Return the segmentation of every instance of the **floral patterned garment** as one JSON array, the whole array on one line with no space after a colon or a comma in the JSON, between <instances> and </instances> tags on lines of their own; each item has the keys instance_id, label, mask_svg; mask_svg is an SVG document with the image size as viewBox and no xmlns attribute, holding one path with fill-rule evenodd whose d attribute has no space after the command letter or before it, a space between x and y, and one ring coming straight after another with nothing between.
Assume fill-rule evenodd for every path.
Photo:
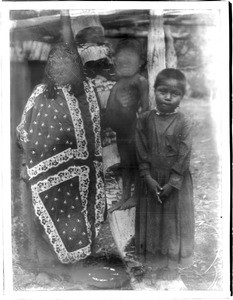
<instances>
[{"instance_id":1,"label":"floral patterned garment","mask_svg":"<svg viewBox=\"0 0 233 300\"><path fill-rule=\"evenodd\" d=\"M106 204L102 167L102 149L101 145L99 107L91 81L84 81L85 94L75 97L68 84L57 89L57 96L53 99L48 99L46 95L46 85L41 84L36 87L28 101L24 110L21 121L17 128L20 140L26 155L27 171L31 185L33 206L36 214L44 228L59 259L63 263L73 263L90 255L92 241L98 234L104 215Z\"/></svg>"}]
</instances>

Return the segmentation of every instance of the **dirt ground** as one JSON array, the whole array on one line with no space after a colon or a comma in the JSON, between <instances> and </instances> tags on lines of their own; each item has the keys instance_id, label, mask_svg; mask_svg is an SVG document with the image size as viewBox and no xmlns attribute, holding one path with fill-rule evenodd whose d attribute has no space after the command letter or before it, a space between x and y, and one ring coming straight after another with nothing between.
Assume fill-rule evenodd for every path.
<instances>
[{"instance_id":1,"label":"dirt ground","mask_svg":"<svg viewBox=\"0 0 233 300\"><path fill-rule=\"evenodd\" d=\"M194 193L195 217L195 242L194 263L192 267L181 270L182 279L187 287L191 290L222 290L222 239L221 232L222 228L221 204L221 188L220 184L221 176L219 166L219 162L220 158L217 151L216 131L215 124L211 116L211 105L208 101L192 99L184 104L183 109L191 116L194 121L193 144L193 149L191 163L191 172L193 177Z\"/></svg>"},{"instance_id":2,"label":"dirt ground","mask_svg":"<svg viewBox=\"0 0 233 300\"><path fill-rule=\"evenodd\" d=\"M181 277L188 290L222 290L222 269L221 218L221 203L219 161L216 145L214 124L210 115L210 110L211 104L206 100L190 99L184 101L182 105L182 110L186 112L193 118L194 124L193 150L191 162L191 172L193 177L195 209L195 245L194 264L188 268L180 269ZM53 274L41 271L28 261L24 253L24 246L27 242L27 236L24 231L21 214L22 208L20 197L19 181L17 172L13 172L12 185L12 190L13 200L12 204L13 242L13 248L14 290L65 290L108 289L132 289L124 264L119 257L116 245L111 234L108 219L103 225L97 241L99 256L98 260L90 258L80 264L77 268L87 268L87 270L105 270L101 274L103 284L93 284L93 280L87 278L86 282L77 277L77 282L70 280L69 276L57 276ZM106 182L106 189L112 189L112 194L117 194L114 178ZM113 269L115 270L116 277L111 283L106 279L110 276Z\"/></svg>"}]
</instances>

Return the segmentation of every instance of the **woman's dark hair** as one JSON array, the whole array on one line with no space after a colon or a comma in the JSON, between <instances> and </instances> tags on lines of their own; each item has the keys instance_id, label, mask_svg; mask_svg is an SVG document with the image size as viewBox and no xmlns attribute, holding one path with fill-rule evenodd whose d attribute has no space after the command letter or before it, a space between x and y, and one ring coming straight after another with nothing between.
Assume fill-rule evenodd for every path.
<instances>
[{"instance_id":1,"label":"woman's dark hair","mask_svg":"<svg viewBox=\"0 0 233 300\"><path fill-rule=\"evenodd\" d=\"M61 43L54 46L50 51L47 62L45 67L45 71L43 81L47 86L46 93L49 98L54 98L56 94L57 88L63 85L70 84L72 87L72 83L69 79L69 76L66 77L70 62L71 63L78 66L77 71L77 84L75 84L75 88L81 92L83 92L83 85L82 83L84 79L81 59L78 54L76 49L70 45L63 43ZM69 63L67 65L67 58Z\"/></svg>"},{"instance_id":2,"label":"woman's dark hair","mask_svg":"<svg viewBox=\"0 0 233 300\"><path fill-rule=\"evenodd\" d=\"M180 70L172 68L166 68L168 69L164 69L160 72L158 74L155 81L154 87L155 89L164 82L164 80L170 79L174 79L178 81L179 88L180 88L184 96L186 89L186 78L185 76Z\"/></svg>"},{"instance_id":3,"label":"woman's dark hair","mask_svg":"<svg viewBox=\"0 0 233 300\"><path fill-rule=\"evenodd\" d=\"M124 38L120 40L117 45L114 52L116 52L113 54L117 55L121 50L128 49L132 50L139 55L140 58L142 58L142 48L141 43L137 40L133 38Z\"/></svg>"}]
</instances>

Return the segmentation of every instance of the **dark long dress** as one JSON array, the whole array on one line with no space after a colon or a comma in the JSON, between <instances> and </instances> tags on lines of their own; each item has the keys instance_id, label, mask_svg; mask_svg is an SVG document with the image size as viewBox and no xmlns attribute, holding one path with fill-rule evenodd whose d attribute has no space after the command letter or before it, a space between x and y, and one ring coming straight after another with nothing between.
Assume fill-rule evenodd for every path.
<instances>
[{"instance_id":1,"label":"dark long dress","mask_svg":"<svg viewBox=\"0 0 233 300\"><path fill-rule=\"evenodd\" d=\"M162 186L167 183L171 185L175 188L166 200L161 204L157 201L156 196L147 188L145 183L142 179L140 196L138 202L136 212L136 248L138 253L143 253L162 254L182 264L190 263L192 258L194 243L194 218L193 195L193 188L191 175L189 170L189 166L191 151L191 126L190 122L186 116L180 112L165 115L159 114L154 110L143 114L139 120L136 133L136 144L141 178L148 173Z\"/></svg>"},{"instance_id":2,"label":"dark long dress","mask_svg":"<svg viewBox=\"0 0 233 300\"><path fill-rule=\"evenodd\" d=\"M106 206L102 167L102 149L100 135L100 123L99 108L92 84L88 81L84 81L84 94L74 95L70 85L58 87L54 98L47 98L46 85L42 84L36 87L27 103L22 116L21 122L17 128L22 146L25 152L27 169L32 193L32 201L35 213L43 227L57 256L62 263L73 263L90 255L92 242L99 232L101 223L104 219L104 214Z\"/></svg>"}]
</instances>

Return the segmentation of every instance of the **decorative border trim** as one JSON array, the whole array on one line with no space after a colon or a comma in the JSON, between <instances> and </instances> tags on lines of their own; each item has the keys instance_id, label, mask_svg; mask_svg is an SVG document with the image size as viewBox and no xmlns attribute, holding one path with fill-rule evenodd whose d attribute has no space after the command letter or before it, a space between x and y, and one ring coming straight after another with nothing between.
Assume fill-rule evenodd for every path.
<instances>
[{"instance_id":1,"label":"decorative border trim","mask_svg":"<svg viewBox=\"0 0 233 300\"><path fill-rule=\"evenodd\" d=\"M88 221L87 214L87 204L89 185L89 170L88 166L72 166L65 170L60 172L59 173L35 184L31 186L32 192L32 196L34 209L36 214L45 230L54 249L58 256L59 260L63 263L75 263L75 262L85 258L91 253L90 245L91 245L91 226ZM55 226L44 205L38 193L40 193L49 189L59 184L77 176L79 176L79 187L81 196L81 200L83 205L83 211L85 218L88 236L90 244L85 247L77 250L73 252L68 252L57 231Z\"/></svg>"},{"instance_id":2,"label":"decorative border trim","mask_svg":"<svg viewBox=\"0 0 233 300\"><path fill-rule=\"evenodd\" d=\"M93 126L93 130L95 137L95 155L98 156L102 156L101 133L100 135L101 130L100 123L100 111L96 96L94 90L93 85L90 79L86 83L84 80L84 87L87 98L87 100L89 104L89 110L91 115Z\"/></svg>"},{"instance_id":3,"label":"decorative border trim","mask_svg":"<svg viewBox=\"0 0 233 300\"><path fill-rule=\"evenodd\" d=\"M63 87L62 90L68 105L73 123L76 139L77 146L77 150L79 153L79 158L82 159L87 159L89 155L87 147L86 133L85 132L83 121L77 98L73 95L70 94L67 88L68 87Z\"/></svg>"},{"instance_id":4,"label":"decorative border trim","mask_svg":"<svg viewBox=\"0 0 233 300\"><path fill-rule=\"evenodd\" d=\"M98 234L100 229L100 225L103 220L104 222L104 213L106 202L105 189L104 182L102 179L103 170L102 163L97 161L94 161L94 164L96 172L96 194L95 213L95 229L96 237Z\"/></svg>"},{"instance_id":5,"label":"decorative border trim","mask_svg":"<svg viewBox=\"0 0 233 300\"><path fill-rule=\"evenodd\" d=\"M33 107L35 103L35 99L41 94L45 91L46 87L45 85L39 85L32 94L29 98L25 107L23 113L20 124L16 128L20 135L20 140L26 143L27 141L28 143L28 139L27 137L28 133L25 131L24 127L26 120L26 115L29 110Z\"/></svg>"},{"instance_id":6,"label":"decorative border trim","mask_svg":"<svg viewBox=\"0 0 233 300\"><path fill-rule=\"evenodd\" d=\"M78 150L77 149L73 149L69 148L65 150L43 161L31 168L28 168L27 166L27 172L29 176L30 180L31 179L44 172L46 172L51 169L56 167L72 159L80 159L80 154Z\"/></svg>"}]
</instances>

